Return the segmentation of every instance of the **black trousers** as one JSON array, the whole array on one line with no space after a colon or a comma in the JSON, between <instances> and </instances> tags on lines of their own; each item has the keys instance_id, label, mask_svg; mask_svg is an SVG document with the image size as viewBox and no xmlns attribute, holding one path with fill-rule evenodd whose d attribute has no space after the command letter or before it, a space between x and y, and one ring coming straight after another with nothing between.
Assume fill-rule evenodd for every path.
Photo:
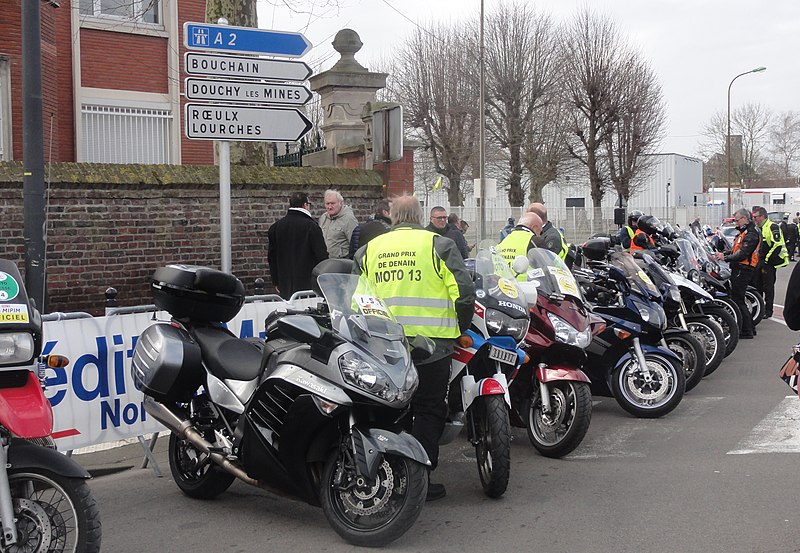
<instances>
[{"instance_id":1,"label":"black trousers","mask_svg":"<svg viewBox=\"0 0 800 553\"><path fill-rule=\"evenodd\" d=\"M745 302L745 293L747 288L756 272L755 269L748 268L744 268L740 266L733 266L731 269L731 298L740 309L742 316L740 327L741 334L748 335L753 335L754 327L751 313Z\"/></svg>"},{"instance_id":2,"label":"black trousers","mask_svg":"<svg viewBox=\"0 0 800 553\"><path fill-rule=\"evenodd\" d=\"M769 317L773 315L774 292L776 277L776 268L768 265L764 264L760 271L760 291L763 296L765 304L765 311L764 316Z\"/></svg>"},{"instance_id":3,"label":"black trousers","mask_svg":"<svg viewBox=\"0 0 800 553\"><path fill-rule=\"evenodd\" d=\"M411 433L421 443L432 463L431 469L435 469L438 464L439 442L444 429L448 412L447 397L451 364L451 356L433 362L424 364L416 364L419 376L419 385L412 399L411 406L413 420Z\"/></svg>"},{"instance_id":4,"label":"black trousers","mask_svg":"<svg viewBox=\"0 0 800 553\"><path fill-rule=\"evenodd\" d=\"M789 256L790 261L794 259L795 253L797 246L797 240L787 241L787 248Z\"/></svg>"}]
</instances>

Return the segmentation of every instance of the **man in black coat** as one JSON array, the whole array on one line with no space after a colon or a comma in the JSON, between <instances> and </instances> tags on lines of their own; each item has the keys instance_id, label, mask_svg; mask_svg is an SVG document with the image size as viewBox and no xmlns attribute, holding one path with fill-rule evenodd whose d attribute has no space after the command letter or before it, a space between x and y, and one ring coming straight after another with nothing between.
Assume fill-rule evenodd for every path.
<instances>
[{"instance_id":1,"label":"man in black coat","mask_svg":"<svg viewBox=\"0 0 800 553\"><path fill-rule=\"evenodd\" d=\"M312 270L317 263L328 258L328 254L322 231L309 211L311 205L307 193L298 192L291 195L289 209L286 215L268 228L268 260L272 282L282 297L288 299L296 291L312 289Z\"/></svg>"}]
</instances>

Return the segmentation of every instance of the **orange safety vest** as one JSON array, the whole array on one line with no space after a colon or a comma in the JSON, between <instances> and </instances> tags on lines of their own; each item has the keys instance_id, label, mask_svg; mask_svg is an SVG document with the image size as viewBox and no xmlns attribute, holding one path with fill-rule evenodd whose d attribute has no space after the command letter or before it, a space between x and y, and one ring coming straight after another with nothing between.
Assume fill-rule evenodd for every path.
<instances>
[{"instance_id":1,"label":"orange safety vest","mask_svg":"<svg viewBox=\"0 0 800 553\"><path fill-rule=\"evenodd\" d=\"M759 247L756 247L751 255L749 259L743 260L738 262L739 265L748 266L754 268L758 266L759 251ZM736 253L740 249L745 236L748 231L746 230L738 234L734 240L732 248L732 253Z\"/></svg>"},{"instance_id":2,"label":"orange safety vest","mask_svg":"<svg viewBox=\"0 0 800 553\"><path fill-rule=\"evenodd\" d=\"M646 250L648 248L644 248L635 244L634 240L637 235L642 234L646 236L648 241L650 245L654 247L655 244L651 236L639 229L637 229L632 239L631 240L631 244L629 249L632 251L642 250Z\"/></svg>"}]
</instances>

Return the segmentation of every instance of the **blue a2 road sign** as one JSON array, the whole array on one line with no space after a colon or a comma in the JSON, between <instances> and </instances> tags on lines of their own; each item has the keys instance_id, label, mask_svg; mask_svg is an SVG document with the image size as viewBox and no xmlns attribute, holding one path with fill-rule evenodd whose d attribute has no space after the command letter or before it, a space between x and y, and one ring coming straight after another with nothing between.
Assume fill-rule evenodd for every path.
<instances>
[{"instance_id":1,"label":"blue a2 road sign","mask_svg":"<svg viewBox=\"0 0 800 553\"><path fill-rule=\"evenodd\" d=\"M253 28L186 22L184 26L184 44L188 49L197 50L205 50L236 53L260 54L283 57L301 57L313 46L301 33L267 30Z\"/></svg>"}]
</instances>

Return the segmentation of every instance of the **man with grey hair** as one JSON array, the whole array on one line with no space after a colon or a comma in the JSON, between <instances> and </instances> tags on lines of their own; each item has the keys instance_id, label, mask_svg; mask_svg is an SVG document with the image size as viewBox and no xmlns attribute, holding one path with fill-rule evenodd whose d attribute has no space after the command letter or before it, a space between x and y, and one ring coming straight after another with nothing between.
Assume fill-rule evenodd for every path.
<instances>
[{"instance_id":1,"label":"man with grey hair","mask_svg":"<svg viewBox=\"0 0 800 553\"><path fill-rule=\"evenodd\" d=\"M393 225L392 231L377 236L357 251L354 257L354 274L362 274L367 278L409 337L422 336L430 338L435 344L435 352L427 359L418 363L419 385L411 402L412 432L427 452L433 471L438 463L439 448L438 443L444 429L448 411L447 400L451 362L456 338L471 325L474 308L475 294L474 285L455 243L450 239L421 227L423 212L417 197L401 196L393 200L390 214ZM434 500L446 496L444 485L429 483L427 500Z\"/></svg>"},{"instance_id":2,"label":"man with grey hair","mask_svg":"<svg viewBox=\"0 0 800 553\"><path fill-rule=\"evenodd\" d=\"M745 301L745 294L748 286L754 278L759 262L760 233L751 220L750 212L746 209L739 209L734 214L734 219L739 233L734 240L731 252L727 254L719 253L715 254L716 258L728 262L731 269L731 298L738 306L742 316L739 339L752 339L756 334L751 313Z\"/></svg>"},{"instance_id":3,"label":"man with grey hair","mask_svg":"<svg viewBox=\"0 0 800 553\"><path fill-rule=\"evenodd\" d=\"M325 193L324 198L325 212L319 217L319 225L322 230L328 252L329 258L347 258L352 234L358 222L351 208L344 205L342 196L338 191L329 189Z\"/></svg>"}]
</instances>

